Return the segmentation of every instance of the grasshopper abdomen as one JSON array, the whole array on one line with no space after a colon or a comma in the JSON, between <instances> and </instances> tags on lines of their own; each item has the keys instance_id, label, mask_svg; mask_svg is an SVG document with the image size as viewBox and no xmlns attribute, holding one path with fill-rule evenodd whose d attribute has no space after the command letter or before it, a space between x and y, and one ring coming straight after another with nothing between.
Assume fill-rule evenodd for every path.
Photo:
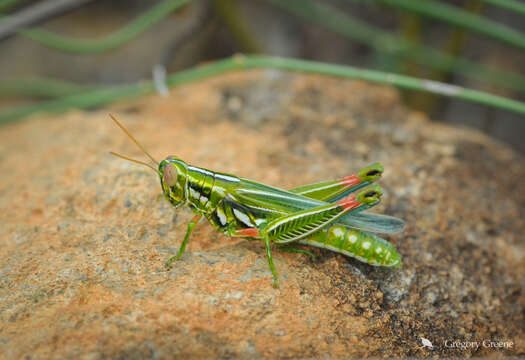
<instances>
[{"instance_id":1,"label":"grasshopper abdomen","mask_svg":"<svg viewBox=\"0 0 525 360\"><path fill-rule=\"evenodd\" d=\"M351 257L375 266L397 267L401 267L401 258L394 246L385 240L373 234L354 229L338 224L336 224L315 234L308 238L298 241L299 243L326 249Z\"/></svg>"}]
</instances>

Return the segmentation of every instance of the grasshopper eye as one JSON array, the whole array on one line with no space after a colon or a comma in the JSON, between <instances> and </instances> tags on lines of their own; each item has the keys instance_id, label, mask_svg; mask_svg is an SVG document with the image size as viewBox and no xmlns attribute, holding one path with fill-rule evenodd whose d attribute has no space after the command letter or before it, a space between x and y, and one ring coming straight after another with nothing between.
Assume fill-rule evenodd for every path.
<instances>
[{"instance_id":1,"label":"grasshopper eye","mask_svg":"<svg viewBox=\"0 0 525 360\"><path fill-rule=\"evenodd\" d=\"M375 191L371 191L366 193L365 193L364 197L368 198L375 197L379 194Z\"/></svg>"},{"instance_id":2,"label":"grasshopper eye","mask_svg":"<svg viewBox=\"0 0 525 360\"><path fill-rule=\"evenodd\" d=\"M169 163L165 165L163 175L163 179L165 184L170 187L174 186L177 182L177 171L175 167L173 165Z\"/></svg>"}]
</instances>

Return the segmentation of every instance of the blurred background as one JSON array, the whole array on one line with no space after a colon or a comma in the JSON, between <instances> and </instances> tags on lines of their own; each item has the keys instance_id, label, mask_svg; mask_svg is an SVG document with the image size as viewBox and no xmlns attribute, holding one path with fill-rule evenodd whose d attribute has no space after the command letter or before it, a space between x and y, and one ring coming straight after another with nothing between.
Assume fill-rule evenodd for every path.
<instances>
[{"instance_id":1,"label":"blurred background","mask_svg":"<svg viewBox=\"0 0 525 360\"><path fill-rule=\"evenodd\" d=\"M78 105L84 93L87 98L95 90L153 80L158 92L165 92L164 80L166 75L235 54L263 54L320 61L413 76L471 88L520 101L525 100L525 1L519 0L282 0L164 0L156 1L134 0L99 1L95 0L44 0L38 1L0 0L0 124L22 120L33 112L58 110L57 102L77 94L76 106L90 108L90 103ZM521 113L413 90L401 90L405 105L425 113L433 120L457 125L475 127L511 145L520 151L525 151L525 116ZM108 94L112 101L120 97Z\"/></svg>"}]
</instances>

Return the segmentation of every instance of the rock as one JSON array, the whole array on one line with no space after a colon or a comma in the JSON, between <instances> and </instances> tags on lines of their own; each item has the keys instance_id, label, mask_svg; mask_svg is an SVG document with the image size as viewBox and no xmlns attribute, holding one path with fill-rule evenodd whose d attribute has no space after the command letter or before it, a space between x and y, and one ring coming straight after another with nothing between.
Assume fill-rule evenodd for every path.
<instances>
[{"instance_id":1,"label":"rock","mask_svg":"<svg viewBox=\"0 0 525 360\"><path fill-rule=\"evenodd\" d=\"M170 98L151 96L91 112L72 111L60 116L41 116L0 128L0 353L7 358L233 358L469 357L473 356L516 357L525 355L524 242L525 166L521 155L475 131L436 124L401 106L396 90L353 81L275 72L256 71L227 75L171 90ZM281 289L272 289L263 243L227 238L203 222L196 229L184 257L167 272L162 263L177 251L192 213L183 209L174 210L159 195L159 179L147 168L109 156L110 149L140 159L146 158L107 117L108 111L116 115L157 159L173 154L195 165L239 175L284 188L344 176L379 160L387 168L381 183L387 195L377 211L400 217L407 221L407 232L389 239L404 257L402 270L375 268L327 251L313 249L319 259L274 250L274 256L281 279ZM433 346L423 346L421 338L429 340Z\"/></svg>"}]
</instances>

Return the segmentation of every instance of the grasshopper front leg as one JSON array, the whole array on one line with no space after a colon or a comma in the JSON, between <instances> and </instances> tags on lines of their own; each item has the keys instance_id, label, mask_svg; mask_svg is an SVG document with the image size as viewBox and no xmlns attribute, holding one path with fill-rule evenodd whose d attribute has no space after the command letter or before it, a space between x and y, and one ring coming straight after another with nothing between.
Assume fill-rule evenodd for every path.
<instances>
[{"instance_id":1,"label":"grasshopper front leg","mask_svg":"<svg viewBox=\"0 0 525 360\"><path fill-rule=\"evenodd\" d=\"M188 224L187 231L184 239L181 245L177 254L177 255L171 257L166 261L165 265L168 269L169 268L171 264L175 261L180 259L184 252L188 242L190 236L194 228L200 220L202 217L202 215L195 215L192 219Z\"/></svg>"}]
</instances>

